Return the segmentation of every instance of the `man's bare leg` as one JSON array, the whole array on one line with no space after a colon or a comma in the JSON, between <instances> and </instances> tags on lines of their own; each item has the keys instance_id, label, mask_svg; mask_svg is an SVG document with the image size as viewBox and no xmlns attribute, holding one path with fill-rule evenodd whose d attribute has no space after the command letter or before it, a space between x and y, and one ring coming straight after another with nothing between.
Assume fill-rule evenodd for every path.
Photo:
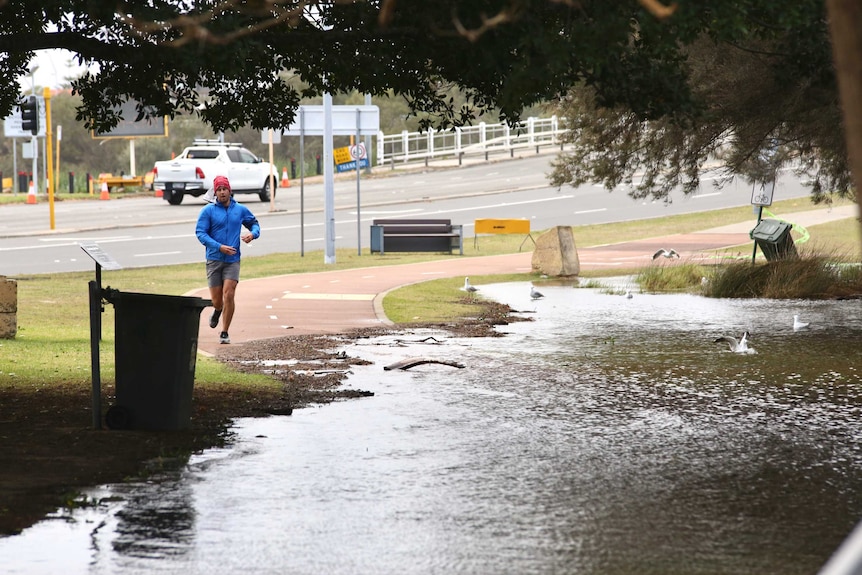
<instances>
[{"instance_id":1,"label":"man's bare leg","mask_svg":"<svg viewBox=\"0 0 862 575\"><path fill-rule=\"evenodd\" d=\"M220 292L219 297L220 301L223 305L222 310L222 331L228 332L231 323L235 308L235 295L238 282L235 280L225 279L221 288L218 288ZM215 306L215 298L214 303Z\"/></svg>"}]
</instances>

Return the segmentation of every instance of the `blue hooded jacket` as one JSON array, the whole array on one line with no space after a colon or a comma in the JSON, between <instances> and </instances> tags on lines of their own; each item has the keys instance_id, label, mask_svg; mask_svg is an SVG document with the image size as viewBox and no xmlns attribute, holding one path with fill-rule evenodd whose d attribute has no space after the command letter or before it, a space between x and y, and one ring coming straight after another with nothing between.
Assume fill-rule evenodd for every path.
<instances>
[{"instance_id":1,"label":"blue hooded jacket","mask_svg":"<svg viewBox=\"0 0 862 575\"><path fill-rule=\"evenodd\" d=\"M206 248L206 259L223 261L227 263L235 262L240 260L241 229L243 226L250 231L254 239L260 238L260 227L257 219L248 208L231 198L227 207L217 202L205 206L200 212L196 226L196 235L199 240ZM222 254L219 249L221 245L228 245L236 248L236 253L232 255Z\"/></svg>"}]
</instances>

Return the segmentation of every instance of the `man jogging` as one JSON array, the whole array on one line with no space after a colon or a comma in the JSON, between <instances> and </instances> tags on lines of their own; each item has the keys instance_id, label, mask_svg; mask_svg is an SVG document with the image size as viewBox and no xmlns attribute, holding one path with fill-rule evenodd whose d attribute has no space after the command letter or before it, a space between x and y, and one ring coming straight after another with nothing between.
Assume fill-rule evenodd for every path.
<instances>
[{"instance_id":1,"label":"man jogging","mask_svg":"<svg viewBox=\"0 0 862 575\"><path fill-rule=\"evenodd\" d=\"M196 235L199 240L206 248L206 266L209 290L214 309L209 322L211 328L216 328L221 317L222 325L219 340L222 344L230 344L229 330L235 308L235 294L240 272L240 240L249 243L260 236L260 227L257 219L248 208L234 200L228 178L224 176L216 176L213 181L215 201L202 209L197 220ZM250 232L241 236L243 226Z\"/></svg>"}]
</instances>

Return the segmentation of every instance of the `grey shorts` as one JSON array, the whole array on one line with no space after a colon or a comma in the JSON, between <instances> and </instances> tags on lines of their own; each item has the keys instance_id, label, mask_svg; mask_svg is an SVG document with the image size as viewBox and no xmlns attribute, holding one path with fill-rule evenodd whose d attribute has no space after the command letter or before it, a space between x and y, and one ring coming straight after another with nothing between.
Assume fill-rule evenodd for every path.
<instances>
[{"instance_id":1,"label":"grey shorts","mask_svg":"<svg viewBox=\"0 0 862 575\"><path fill-rule=\"evenodd\" d=\"M219 287L223 285L225 279L230 279L239 282L240 268L240 261L229 263L217 260L207 260L206 265L206 270L208 282L208 287Z\"/></svg>"}]
</instances>

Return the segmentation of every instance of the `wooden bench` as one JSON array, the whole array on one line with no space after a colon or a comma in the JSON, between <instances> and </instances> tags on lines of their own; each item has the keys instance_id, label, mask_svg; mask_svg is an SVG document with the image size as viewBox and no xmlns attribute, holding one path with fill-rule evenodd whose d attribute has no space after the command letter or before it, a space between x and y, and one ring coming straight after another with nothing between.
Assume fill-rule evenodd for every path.
<instances>
[{"instance_id":1,"label":"wooden bench","mask_svg":"<svg viewBox=\"0 0 862 575\"><path fill-rule=\"evenodd\" d=\"M372 221L371 232L371 253L400 252L444 252L451 253L452 249L457 248L460 255L463 255L463 246L462 225L453 225L449 219L394 219L390 220L376 219Z\"/></svg>"}]
</instances>

